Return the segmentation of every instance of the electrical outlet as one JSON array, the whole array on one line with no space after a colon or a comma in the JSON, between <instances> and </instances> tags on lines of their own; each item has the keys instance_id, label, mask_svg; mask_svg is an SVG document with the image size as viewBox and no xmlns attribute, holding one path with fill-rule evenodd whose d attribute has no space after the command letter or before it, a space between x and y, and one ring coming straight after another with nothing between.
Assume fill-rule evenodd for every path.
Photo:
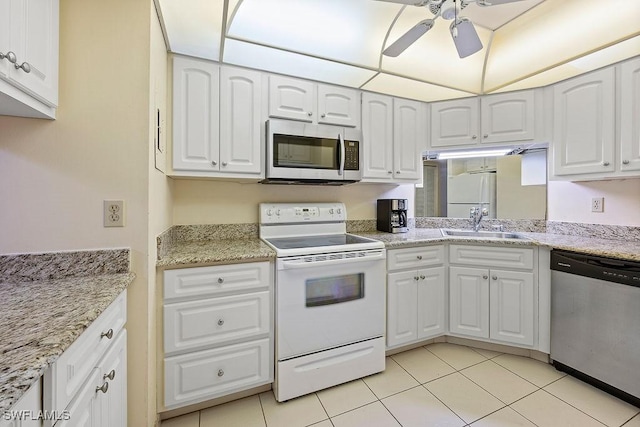
<instances>
[{"instance_id":1,"label":"electrical outlet","mask_svg":"<svg viewBox=\"0 0 640 427\"><path fill-rule=\"evenodd\" d=\"M103 205L103 215L104 227L124 227L124 200L104 200Z\"/></svg>"},{"instance_id":2,"label":"electrical outlet","mask_svg":"<svg viewBox=\"0 0 640 427\"><path fill-rule=\"evenodd\" d=\"M603 197L600 197L596 198L592 198L591 209L592 207L592 212L604 212L604 199Z\"/></svg>"}]
</instances>

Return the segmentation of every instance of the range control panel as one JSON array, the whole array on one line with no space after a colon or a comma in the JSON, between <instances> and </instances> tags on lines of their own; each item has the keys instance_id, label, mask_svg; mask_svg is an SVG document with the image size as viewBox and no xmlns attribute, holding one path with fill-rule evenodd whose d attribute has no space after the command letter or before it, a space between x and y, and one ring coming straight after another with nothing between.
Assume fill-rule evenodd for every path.
<instances>
[{"instance_id":1,"label":"range control panel","mask_svg":"<svg viewBox=\"0 0 640 427\"><path fill-rule=\"evenodd\" d=\"M260 224L290 224L312 222L342 222L346 220L346 209L344 203L263 203L259 205L260 213Z\"/></svg>"}]
</instances>

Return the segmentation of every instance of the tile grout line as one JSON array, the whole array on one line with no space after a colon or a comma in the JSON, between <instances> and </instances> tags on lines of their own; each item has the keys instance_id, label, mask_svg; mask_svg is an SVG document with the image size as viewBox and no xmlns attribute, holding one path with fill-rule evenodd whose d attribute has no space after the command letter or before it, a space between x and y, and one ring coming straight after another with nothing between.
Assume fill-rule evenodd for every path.
<instances>
[{"instance_id":1,"label":"tile grout line","mask_svg":"<svg viewBox=\"0 0 640 427\"><path fill-rule=\"evenodd\" d=\"M326 415L328 420L332 419L331 418L331 416L329 415L327 410L325 406L319 396L317 392L315 392L313 393L320 404ZM309 425L312 425L317 423L313 423ZM325 420L322 420L318 422L321 422ZM342 383L345 384L347 383ZM340 385L342 385L341 383Z\"/></svg>"},{"instance_id":2,"label":"tile grout line","mask_svg":"<svg viewBox=\"0 0 640 427\"><path fill-rule=\"evenodd\" d=\"M585 412L579 408L557 396L548 391L543 388L540 389L543 391L554 398L563 402L575 409L591 418L601 424L605 426L608 426L605 423L597 419L593 416ZM551 383L547 385L547 386L555 382L555 381Z\"/></svg>"},{"instance_id":3,"label":"tile grout line","mask_svg":"<svg viewBox=\"0 0 640 427\"><path fill-rule=\"evenodd\" d=\"M265 423L265 427L268 427L266 416L264 409L263 402L262 404L261 394L263 393L259 393L258 396L258 398L262 413L264 422ZM273 392L273 388L269 391Z\"/></svg>"}]
</instances>

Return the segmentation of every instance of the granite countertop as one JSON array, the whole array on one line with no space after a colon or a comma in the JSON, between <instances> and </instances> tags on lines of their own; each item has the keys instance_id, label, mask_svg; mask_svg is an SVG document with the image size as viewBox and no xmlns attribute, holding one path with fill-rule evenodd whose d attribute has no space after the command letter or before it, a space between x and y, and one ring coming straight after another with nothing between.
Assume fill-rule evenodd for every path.
<instances>
[{"instance_id":1,"label":"granite countertop","mask_svg":"<svg viewBox=\"0 0 640 427\"><path fill-rule=\"evenodd\" d=\"M249 262L272 259L276 257L275 251L257 237L253 238L230 239L187 241L174 242L157 260L156 266L165 269L187 267L197 265L203 265L227 262Z\"/></svg>"}]
</instances>

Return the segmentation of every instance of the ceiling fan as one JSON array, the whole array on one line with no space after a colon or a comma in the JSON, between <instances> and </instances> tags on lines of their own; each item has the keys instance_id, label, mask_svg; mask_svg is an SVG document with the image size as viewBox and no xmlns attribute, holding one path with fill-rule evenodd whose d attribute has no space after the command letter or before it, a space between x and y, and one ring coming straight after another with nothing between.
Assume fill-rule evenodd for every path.
<instances>
[{"instance_id":1,"label":"ceiling fan","mask_svg":"<svg viewBox=\"0 0 640 427\"><path fill-rule=\"evenodd\" d=\"M436 18L440 17L446 20L451 20L450 31L460 59L482 50L483 46L471 21L467 18L458 15L468 5L474 2L481 6L490 6L515 2L520 0L378 0L389 2L428 8L434 17L419 22L382 52L385 56L397 57L412 44L433 27Z\"/></svg>"}]
</instances>

